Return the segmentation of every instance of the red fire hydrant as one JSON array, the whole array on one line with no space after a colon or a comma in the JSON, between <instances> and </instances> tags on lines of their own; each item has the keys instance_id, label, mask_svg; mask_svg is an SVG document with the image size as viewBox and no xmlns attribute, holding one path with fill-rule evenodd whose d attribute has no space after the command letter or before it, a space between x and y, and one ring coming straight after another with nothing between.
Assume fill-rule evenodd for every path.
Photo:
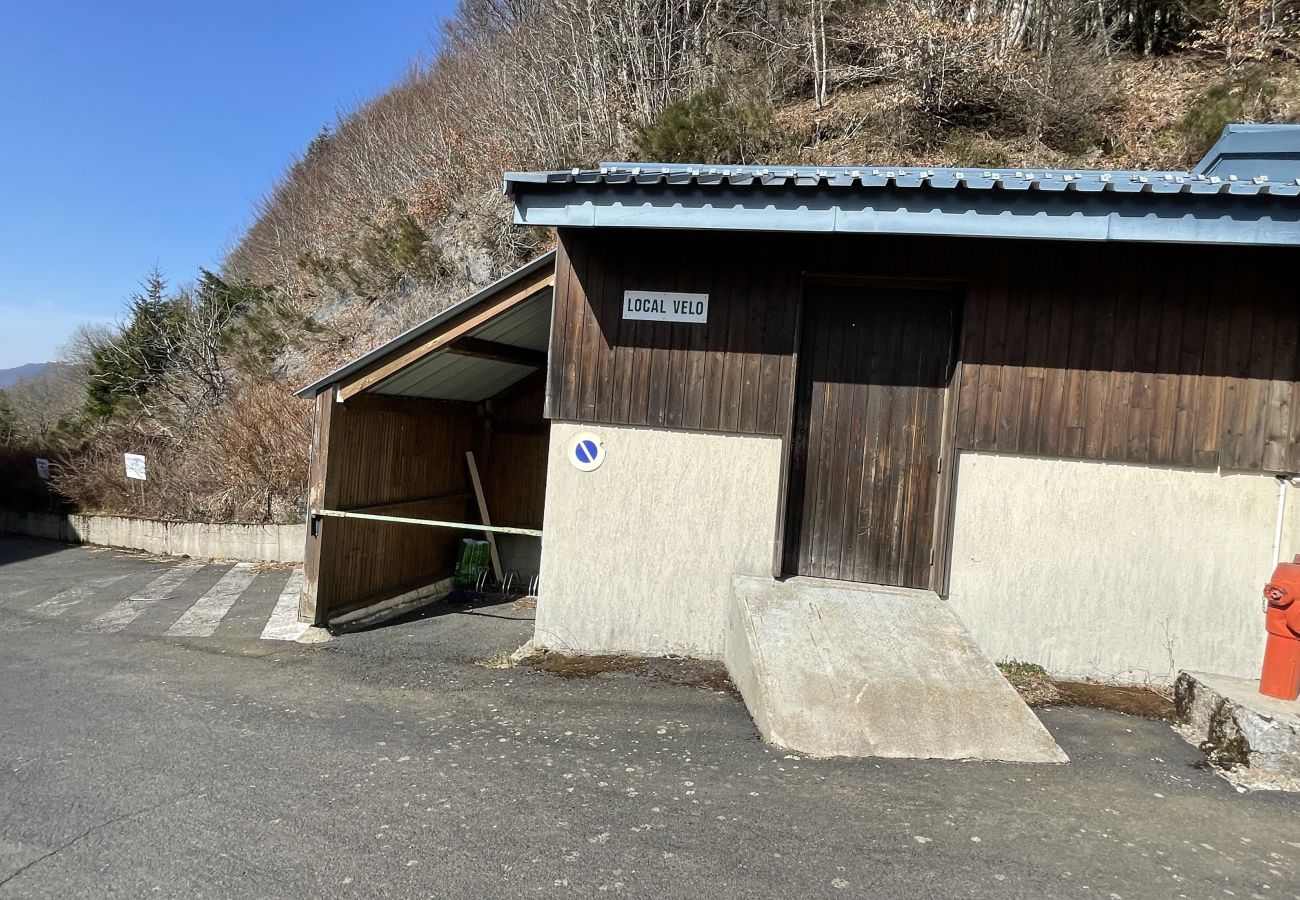
<instances>
[{"instance_id":1,"label":"red fire hydrant","mask_svg":"<svg viewBox=\"0 0 1300 900\"><path fill-rule=\"evenodd\" d=\"M1300 556L1296 556L1294 562L1278 564L1271 580L1265 587L1267 643L1259 689L1261 694L1285 700L1296 700L1300 693Z\"/></svg>"}]
</instances>

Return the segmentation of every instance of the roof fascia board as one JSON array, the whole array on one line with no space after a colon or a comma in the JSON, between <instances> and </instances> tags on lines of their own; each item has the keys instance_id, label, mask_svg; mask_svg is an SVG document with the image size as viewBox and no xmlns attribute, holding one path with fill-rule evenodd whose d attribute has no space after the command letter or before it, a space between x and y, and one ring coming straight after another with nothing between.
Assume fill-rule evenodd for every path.
<instances>
[{"instance_id":1,"label":"roof fascia board","mask_svg":"<svg viewBox=\"0 0 1300 900\"><path fill-rule=\"evenodd\" d=\"M1300 245L1300 204L1280 198L1254 195L1247 204L1230 195L1163 195L1155 193L1004 191L955 192L886 189L851 195L824 190L754 191L727 188L627 191L574 188L530 190L518 184L514 194L516 223L542 226L882 234L905 234L1093 241L1182 242L1213 244Z\"/></svg>"},{"instance_id":2,"label":"roof fascia board","mask_svg":"<svg viewBox=\"0 0 1300 900\"><path fill-rule=\"evenodd\" d=\"M507 289L538 271L549 267L553 282L555 251L551 250L483 288L462 300L457 302L391 340L295 392L295 396L302 398L311 398L328 386L336 384L421 337L445 322L490 299L499 292Z\"/></svg>"}]
</instances>

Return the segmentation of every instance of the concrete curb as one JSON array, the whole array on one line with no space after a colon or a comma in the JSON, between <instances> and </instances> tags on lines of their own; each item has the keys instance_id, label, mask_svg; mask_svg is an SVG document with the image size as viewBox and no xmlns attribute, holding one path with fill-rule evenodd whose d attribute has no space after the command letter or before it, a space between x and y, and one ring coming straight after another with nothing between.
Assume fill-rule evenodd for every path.
<instances>
[{"instance_id":1,"label":"concrete curb","mask_svg":"<svg viewBox=\"0 0 1300 900\"><path fill-rule=\"evenodd\" d=\"M93 516L0 510L0 533L15 534L60 541L136 550L162 555L264 562L302 562L306 540L306 525L246 525L173 522L114 516Z\"/></svg>"},{"instance_id":2,"label":"concrete curb","mask_svg":"<svg viewBox=\"0 0 1300 900\"><path fill-rule=\"evenodd\" d=\"M1260 695L1255 680L1183 671L1175 683L1175 703L1180 723L1178 730L1190 742L1206 753L1212 763L1225 770L1230 780L1250 788L1300 791L1300 701L1284 701Z\"/></svg>"}]
</instances>

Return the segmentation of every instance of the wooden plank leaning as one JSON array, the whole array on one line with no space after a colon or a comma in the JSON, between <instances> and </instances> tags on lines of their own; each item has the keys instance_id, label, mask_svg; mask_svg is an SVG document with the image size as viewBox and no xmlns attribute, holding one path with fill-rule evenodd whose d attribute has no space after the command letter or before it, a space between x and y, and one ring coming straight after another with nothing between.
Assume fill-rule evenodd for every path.
<instances>
[{"instance_id":1,"label":"wooden plank leaning","mask_svg":"<svg viewBox=\"0 0 1300 900\"><path fill-rule=\"evenodd\" d=\"M466 451L467 463L479 512L483 525L490 526L491 524L480 479L473 452ZM485 534L490 546L491 559L496 580L498 585L503 584L503 573L498 553L494 531L485 530Z\"/></svg>"}]
</instances>

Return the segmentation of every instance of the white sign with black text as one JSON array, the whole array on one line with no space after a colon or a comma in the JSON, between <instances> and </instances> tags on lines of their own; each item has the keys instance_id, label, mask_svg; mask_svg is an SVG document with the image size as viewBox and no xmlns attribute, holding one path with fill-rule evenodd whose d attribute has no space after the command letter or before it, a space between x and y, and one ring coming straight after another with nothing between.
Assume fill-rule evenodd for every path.
<instances>
[{"instance_id":1,"label":"white sign with black text","mask_svg":"<svg viewBox=\"0 0 1300 900\"><path fill-rule=\"evenodd\" d=\"M624 296L622 315L623 319L691 323L701 324L707 322L709 294L626 290Z\"/></svg>"},{"instance_id":2,"label":"white sign with black text","mask_svg":"<svg viewBox=\"0 0 1300 900\"><path fill-rule=\"evenodd\" d=\"M48 480L50 476L48 459L42 458L36 458L35 461L38 477L43 480Z\"/></svg>"},{"instance_id":3,"label":"white sign with black text","mask_svg":"<svg viewBox=\"0 0 1300 900\"><path fill-rule=\"evenodd\" d=\"M146 480L146 459L143 455L137 454L125 453L124 458L126 476L131 479L142 480Z\"/></svg>"}]
</instances>

